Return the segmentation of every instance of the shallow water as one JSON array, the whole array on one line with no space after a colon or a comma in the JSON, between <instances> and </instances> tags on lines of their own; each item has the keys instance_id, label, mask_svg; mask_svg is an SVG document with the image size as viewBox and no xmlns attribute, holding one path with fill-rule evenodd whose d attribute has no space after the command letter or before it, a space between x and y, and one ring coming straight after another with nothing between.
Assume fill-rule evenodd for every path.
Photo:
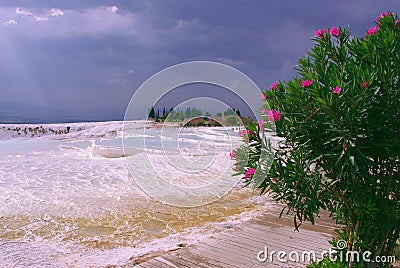
<instances>
[{"instance_id":1,"label":"shallow water","mask_svg":"<svg viewBox=\"0 0 400 268\"><path fill-rule=\"evenodd\" d=\"M78 267L85 266L104 267L108 265L120 265L128 262L129 258L149 252L171 248L182 242L188 243L212 231L218 223L234 219L238 221L262 211L266 206L265 197L257 197L256 193L238 186L227 195L217 201L207 205L191 208L185 208L168 205L155 200L142 191L133 178L126 164L127 158L110 158L93 155L93 145L119 148L122 143L120 137L108 137L95 140L91 138L77 139L72 135L58 140L52 138L12 139L0 142L0 267L19 266L39 266ZM141 167L144 157L152 158L162 171L163 175L177 183L195 185L205 183L219 171L205 171L203 176L179 176L163 162L160 145L160 130L150 130L149 135L152 139L146 152L140 143L131 145L137 147L138 153L127 157ZM219 157L228 157L229 151L222 151L224 142L229 141L225 132L218 129L195 130L186 129L181 133L180 148L187 160L195 156L200 142L211 137L216 137L220 147L201 147L203 151L209 148L218 148ZM149 175L146 170L139 168L133 172L136 179ZM166 146L164 150L173 149L175 145ZM220 161L223 165L227 162Z\"/></svg>"}]
</instances>

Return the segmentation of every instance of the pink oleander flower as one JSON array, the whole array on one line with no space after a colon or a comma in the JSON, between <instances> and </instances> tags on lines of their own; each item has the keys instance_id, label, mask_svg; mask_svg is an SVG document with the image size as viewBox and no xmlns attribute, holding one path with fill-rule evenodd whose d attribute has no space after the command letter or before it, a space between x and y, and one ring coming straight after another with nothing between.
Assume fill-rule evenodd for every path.
<instances>
[{"instance_id":1,"label":"pink oleander flower","mask_svg":"<svg viewBox=\"0 0 400 268\"><path fill-rule=\"evenodd\" d=\"M380 21L381 19L390 15L393 15L389 12L384 12L380 14L377 18L377 21L380 25Z\"/></svg>"},{"instance_id":2,"label":"pink oleander flower","mask_svg":"<svg viewBox=\"0 0 400 268\"><path fill-rule=\"evenodd\" d=\"M267 114L269 110L270 111L271 110L262 109L262 114Z\"/></svg>"},{"instance_id":3,"label":"pink oleander flower","mask_svg":"<svg viewBox=\"0 0 400 268\"><path fill-rule=\"evenodd\" d=\"M363 82L363 87L366 88L367 88L368 84L367 82Z\"/></svg>"},{"instance_id":4,"label":"pink oleander flower","mask_svg":"<svg viewBox=\"0 0 400 268\"><path fill-rule=\"evenodd\" d=\"M250 134L250 131L246 129L244 130L242 130L238 132L239 137L240 136L244 136Z\"/></svg>"},{"instance_id":5,"label":"pink oleander flower","mask_svg":"<svg viewBox=\"0 0 400 268\"><path fill-rule=\"evenodd\" d=\"M340 93L342 89L338 86L336 86L336 87L332 89L333 93L335 94L339 94Z\"/></svg>"},{"instance_id":6,"label":"pink oleander flower","mask_svg":"<svg viewBox=\"0 0 400 268\"><path fill-rule=\"evenodd\" d=\"M273 90L278 91L279 91L278 84L277 80L276 82L272 83L270 89L271 90L275 89Z\"/></svg>"},{"instance_id":7,"label":"pink oleander flower","mask_svg":"<svg viewBox=\"0 0 400 268\"><path fill-rule=\"evenodd\" d=\"M324 34L328 32L327 31L326 29L319 29L315 31L315 36L321 38L323 38Z\"/></svg>"},{"instance_id":8,"label":"pink oleander flower","mask_svg":"<svg viewBox=\"0 0 400 268\"><path fill-rule=\"evenodd\" d=\"M275 122L280 120L281 119L280 116L280 111L270 110L263 110L262 112L268 116L268 120L270 121L274 121Z\"/></svg>"},{"instance_id":9,"label":"pink oleander flower","mask_svg":"<svg viewBox=\"0 0 400 268\"><path fill-rule=\"evenodd\" d=\"M230 159L235 159L236 158L236 154L235 151L231 151L230 154Z\"/></svg>"},{"instance_id":10,"label":"pink oleander flower","mask_svg":"<svg viewBox=\"0 0 400 268\"><path fill-rule=\"evenodd\" d=\"M379 29L377 26L372 26L372 27L368 29L366 35L369 36L373 36L377 31L378 33Z\"/></svg>"},{"instance_id":11,"label":"pink oleander flower","mask_svg":"<svg viewBox=\"0 0 400 268\"><path fill-rule=\"evenodd\" d=\"M301 86L304 88L305 87L309 87L313 84L313 80L307 80L309 79L305 80L301 82Z\"/></svg>"},{"instance_id":12,"label":"pink oleander flower","mask_svg":"<svg viewBox=\"0 0 400 268\"><path fill-rule=\"evenodd\" d=\"M267 100L269 98L264 94L262 94L262 100Z\"/></svg>"},{"instance_id":13,"label":"pink oleander flower","mask_svg":"<svg viewBox=\"0 0 400 268\"><path fill-rule=\"evenodd\" d=\"M268 118L269 121L273 121L273 115L274 111L272 110L268 110L266 114L267 114Z\"/></svg>"},{"instance_id":14,"label":"pink oleander flower","mask_svg":"<svg viewBox=\"0 0 400 268\"><path fill-rule=\"evenodd\" d=\"M340 32L339 28L333 27L331 27L330 32L331 35L337 37L339 37Z\"/></svg>"},{"instance_id":15,"label":"pink oleander flower","mask_svg":"<svg viewBox=\"0 0 400 268\"><path fill-rule=\"evenodd\" d=\"M280 115L280 111L274 111L274 116L273 114L274 120L275 122L280 120L281 119Z\"/></svg>"},{"instance_id":16,"label":"pink oleander flower","mask_svg":"<svg viewBox=\"0 0 400 268\"><path fill-rule=\"evenodd\" d=\"M259 126L259 132L262 132L263 130L263 126L265 122L263 121L265 120L261 120L258 122Z\"/></svg>"},{"instance_id":17,"label":"pink oleander flower","mask_svg":"<svg viewBox=\"0 0 400 268\"><path fill-rule=\"evenodd\" d=\"M253 168L249 168L245 174L245 177L248 178L249 178L255 174L255 169Z\"/></svg>"},{"instance_id":18,"label":"pink oleander flower","mask_svg":"<svg viewBox=\"0 0 400 268\"><path fill-rule=\"evenodd\" d=\"M396 28L398 22L400 22L400 20L395 20L394 24L394 28Z\"/></svg>"}]
</instances>

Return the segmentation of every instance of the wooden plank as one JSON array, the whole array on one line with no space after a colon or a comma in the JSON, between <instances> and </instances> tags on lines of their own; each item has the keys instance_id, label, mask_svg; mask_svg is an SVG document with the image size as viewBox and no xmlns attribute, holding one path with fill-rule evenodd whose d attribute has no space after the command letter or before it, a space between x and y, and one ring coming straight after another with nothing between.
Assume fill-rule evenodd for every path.
<instances>
[{"instance_id":1,"label":"wooden plank","mask_svg":"<svg viewBox=\"0 0 400 268\"><path fill-rule=\"evenodd\" d=\"M170 267L174 268L185 267L178 263L172 262L166 259L162 256L160 256L153 259L155 260L162 264L164 268L165 267Z\"/></svg>"},{"instance_id":2,"label":"wooden plank","mask_svg":"<svg viewBox=\"0 0 400 268\"><path fill-rule=\"evenodd\" d=\"M200 242L200 244L204 244L207 247L209 247L216 251L221 250L224 256L228 256L230 261L233 261L232 264L250 265L248 266L241 266L244 267L255 266L261 263L257 258L257 255L259 251L264 249L264 245L261 249L253 248L254 249L248 248L243 248L240 244L234 245L226 243L216 239L212 239L214 240L209 240ZM268 267L281 267L280 264L270 263Z\"/></svg>"},{"instance_id":3,"label":"wooden plank","mask_svg":"<svg viewBox=\"0 0 400 268\"><path fill-rule=\"evenodd\" d=\"M218 241L220 240L209 241L207 244L214 247L218 246L225 249L227 251L235 252L239 255L246 256L247 258L250 257L252 258L252 262L255 260L257 260L257 256L259 252L264 250L264 246L257 248L255 248L243 247L240 239L238 239L236 243L238 243L236 245L230 244L229 245L227 241ZM299 248L295 250L292 249L288 250L288 248L283 245L279 245L281 246L274 245L274 247L269 246L269 252L273 251L277 252L282 250L286 252L288 254L292 251L294 251L301 255L301 254L304 249L305 248ZM319 251L316 251L316 257L319 257ZM229 241L230 242L232 242L232 240ZM275 255L275 259L277 258ZM213 243L212 245L210 244Z\"/></svg>"},{"instance_id":4,"label":"wooden plank","mask_svg":"<svg viewBox=\"0 0 400 268\"><path fill-rule=\"evenodd\" d=\"M293 218L286 216L282 216L280 219L278 211L277 214L274 214L266 213L252 220L251 222L260 222L265 224L271 222L282 225L288 226L293 226ZM305 228L309 229L320 228L322 232L323 231L331 232L331 230L336 228L336 225L334 221L330 219L326 219L322 220L320 218L316 218L314 226L309 222L304 222L300 228ZM328 217L328 215L324 216Z\"/></svg>"},{"instance_id":5,"label":"wooden plank","mask_svg":"<svg viewBox=\"0 0 400 268\"><path fill-rule=\"evenodd\" d=\"M275 205L262 215L245 223L239 227L235 227L223 233L216 234L214 237L204 239L195 244L153 259L138 266L147 268L162 267L170 268L183 267L213 268L224 267L231 267L235 268L248 267L304 267L306 263L295 263L291 262L283 263L279 263L276 255L273 263L267 262L260 262L257 258L257 254L267 246L269 250L277 252L282 250L287 253L294 251L300 254L304 251L313 251L317 254L330 248L328 241L334 230L337 226L329 217L329 213L325 211L321 211L321 218L316 219L315 225L308 223L303 223L300 228L300 232L294 232L293 221L290 216L284 215L281 219L278 216L283 206Z\"/></svg>"},{"instance_id":6,"label":"wooden plank","mask_svg":"<svg viewBox=\"0 0 400 268\"><path fill-rule=\"evenodd\" d=\"M276 216L270 215L268 216L264 215L263 217L259 217L250 221L253 223L258 223L262 225L267 225L272 224L282 226L286 226L291 227L294 229L293 219L291 218L280 218ZM315 230L319 230L321 232L325 231L330 233L331 230L336 228L335 227L334 223L326 223L316 222L315 222L314 226L312 223L308 222L303 222L299 229L303 229L303 228Z\"/></svg>"},{"instance_id":7,"label":"wooden plank","mask_svg":"<svg viewBox=\"0 0 400 268\"><path fill-rule=\"evenodd\" d=\"M198 266L190 266L193 267L204 267L208 268L223 267L221 263L217 260L213 259L207 256L207 257L196 252L195 248L191 247L190 249L180 253L179 257L184 259Z\"/></svg>"},{"instance_id":8,"label":"wooden plank","mask_svg":"<svg viewBox=\"0 0 400 268\"><path fill-rule=\"evenodd\" d=\"M226 235L216 238L216 242L220 242L232 245L244 250L250 250L254 251L256 249L264 246L265 242L263 241L257 241L245 239L243 237L235 235Z\"/></svg>"},{"instance_id":9,"label":"wooden plank","mask_svg":"<svg viewBox=\"0 0 400 268\"><path fill-rule=\"evenodd\" d=\"M238 244L236 248L235 247L236 251L246 255L252 257L251 262L248 263L262 264L263 262L262 262L258 261L257 256L259 251L263 251L264 250L264 246L257 248L253 248L253 249L246 247L242 247L240 240L238 240ZM276 253L274 257L274 262L264 262L268 267L273 267L277 264L277 267L282 267L283 264L286 268L288 266L293 267L297 265L300 267L304 267L308 262L302 263L294 263L289 261L289 259L287 263L280 263L277 258ZM273 248L269 247L269 252L273 251L278 252L282 250L286 252L288 254L292 251L298 252L300 255L303 249L296 249L298 250L289 249L284 245L274 245L274 247ZM214 246L218 244L223 247L224 246L224 242L220 241L214 241ZM225 245L225 246L228 250L230 248ZM316 252L317 253L316 257L318 257L318 253Z\"/></svg>"},{"instance_id":10,"label":"wooden plank","mask_svg":"<svg viewBox=\"0 0 400 268\"><path fill-rule=\"evenodd\" d=\"M284 226L291 227L294 229L293 219L291 218L283 218L285 217L280 218L276 216L270 215L269 217L265 215L260 217L259 217L250 221L252 223L256 223L262 225L268 226L272 224L276 226ZM330 233L331 229L335 229L335 228L334 224L332 227L333 222L331 225L318 223L316 222L313 226L312 224L308 222L304 222L300 227L302 229L307 229L318 230L321 232L325 232L323 231Z\"/></svg>"},{"instance_id":11,"label":"wooden plank","mask_svg":"<svg viewBox=\"0 0 400 268\"><path fill-rule=\"evenodd\" d=\"M147 261L133 267L137 267L150 268L158 268L160 267L151 262L154 260L149 260L151 261Z\"/></svg>"},{"instance_id":12,"label":"wooden plank","mask_svg":"<svg viewBox=\"0 0 400 268\"><path fill-rule=\"evenodd\" d=\"M245 227L249 229L255 229L261 231L259 232L272 233L279 233L285 236L295 237L298 236L298 237L307 234L307 236L306 240L309 241L315 241L313 240L318 239L321 237L329 238L332 235L324 232L320 232L317 230L310 230L302 229L298 232L287 226L283 226L278 228L272 225L272 224L268 226L259 224L252 224L250 225L246 225Z\"/></svg>"},{"instance_id":13,"label":"wooden plank","mask_svg":"<svg viewBox=\"0 0 400 268\"><path fill-rule=\"evenodd\" d=\"M269 238L269 240L264 240L258 248L263 249L266 245L269 249L274 250L278 250L284 249L287 251L296 251L300 252L306 249L312 249L317 252L327 250L331 247L327 244L325 246L322 242L321 245L316 245L310 246L310 244L308 243L304 243L298 240L284 241L279 241ZM252 243L251 239L242 236L240 237L244 240L250 241L246 243L250 244L251 241ZM245 243L245 241L242 242Z\"/></svg>"},{"instance_id":14,"label":"wooden plank","mask_svg":"<svg viewBox=\"0 0 400 268\"><path fill-rule=\"evenodd\" d=\"M259 251L259 250L244 248L230 244L226 243L224 243L221 241L207 241L209 242L204 244L207 245L213 248L217 248L221 249L225 252L224 255L228 252L232 253L235 258L230 260L233 260L235 263L239 261L242 263L243 261L248 265L256 265L260 263L262 263L257 259L257 255ZM271 264L270 268L271 267L275 267L275 264Z\"/></svg>"},{"instance_id":15,"label":"wooden plank","mask_svg":"<svg viewBox=\"0 0 400 268\"><path fill-rule=\"evenodd\" d=\"M150 264L155 266L159 268L170 268L172 267L162 262L160 262L156 259L158 258L155 258L148 261L149 264L150 262Z\"/></svg>"},{"instance_id":16,"label":"wooden plank","mask_svg":"<svg viewBox=\"0 0 400 268\"><path fill-rule=\"evenodd\" d=\"M228 256L233 256L234 259L240 259L238 260L247 259L250 261L254 259L257 259L251 254L247 254L251 252L250 251L232 244L225 243L222 241L215 240L211 241L205 241L199 242L206 247L208 247L219 250Z\"/></svg>"},{"instance_id":17,"label":"wooden plank","mask_svg":"<svg viewBox=\"0 0 400 268\"><path fill-rule=\"evenodd\" d=\"M317 246L321 244L321 241L325 241L329 238L324 236L316 237L311 237L310 238L311 234L307 232L297 233L292 233L287 229L274 230L268 229L259 229L252 226L247 226L242 229L243 232L238 232L237 235L252 238L256 241L262 242L269 241L279 242L283 241L283 243L292 243L296 241L300 241L305 242L310 245L315 245Z\"/></svg>"},{"instance_id":18,"label":"wooden plank","mask_svg":"<svg viewBox=\"0 0 400 268\"><path fill-rule=\"evenodd\" d=\"M213 260L217 260L222 267L236 267L238 268L245 267L246 263L246 262L239 258L234 254L232 253L218 248L206 246L200 243L196 245L196 252L191 252L195 254L200 254L200 253L213 259Z\"/></svg>"},{"instance_id":19,"label":"wooden plank","mask_svg":"<svg viewBox=\"0 0 400 268\"><path fill-rule=\"evenodd\" d=\"M176 264L180 264L181 266L179 267L203 267L195 263L189 261L183 258L176 256L177 255L173 255L165 254L167 255L163 255L163 259L164 258L167 260Z\"/></svg>"}]
</instances>

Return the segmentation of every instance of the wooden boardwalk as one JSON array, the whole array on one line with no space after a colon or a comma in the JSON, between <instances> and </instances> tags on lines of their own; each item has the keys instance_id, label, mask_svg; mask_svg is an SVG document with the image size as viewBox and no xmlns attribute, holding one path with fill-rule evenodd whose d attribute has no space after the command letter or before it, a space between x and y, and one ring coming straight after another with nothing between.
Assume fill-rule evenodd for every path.
<instances>
[{"instance_id":1,"label":"wooden boardwalk","mask_svg":"<svg viewBox=\"0 0 400 268\"><path fill-rule=\"evenodd\" d=\"M203 268L226 267L248 268L257 267L305 267L308 262L281 262L278 260L277 253L273 255L273 261L260 262L256 256L267 247L270 255L272 250L276 252L285 251L287 255L283 259L289 260L289 253L293 258L297 258L296 252L299 256L300 261L303 251L315 251L316 257L320 257L321 252L330 248L328 241L332 235L336 226L334 222L330 220L327 213L323 212L320 219L316 219L316 223L314 226L309 223L304 223L300 228L300 232L294 231L293 220L287 217L278 218L281 206L273 206L269 211L254 219L244 223L240 226L229 229L225 232L216 234L215 236L202 240L196 244L174 251L170 252L134 266L135 267L155 268L162 267L168 268L175 267L196 267Z\"/></svg>"}]
</instances>

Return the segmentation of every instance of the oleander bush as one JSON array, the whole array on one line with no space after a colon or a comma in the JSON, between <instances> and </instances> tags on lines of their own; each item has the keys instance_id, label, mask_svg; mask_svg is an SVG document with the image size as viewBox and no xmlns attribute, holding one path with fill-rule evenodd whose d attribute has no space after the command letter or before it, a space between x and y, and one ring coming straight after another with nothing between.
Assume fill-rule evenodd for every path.
<instances>
[{"instance_id":1,"label":"oleander bush","mask_svg":"<svg viewBox=\"0 0 400 268\"><path fill-rule=\"evenodd\" d=\"M385 12L379 16L375 23L363 37L352 37L347 27L316 30L315 44L311 51L298 60L297 77L289 81L280 81L272 84L271 88L263 92L262 98L266 101L261 113L265 121L253 124L241 133L246 143L234 152L236 175L240 175L248 185L252 185L263 193L268 193L273 199L286 205L282 212L292 216L296 230L305 221L313 222L322 209L329 211L332 218L342 225L332 243L340 239L348 242L345 250L372 251L371 257L393 254L400 231L400 158L400 25L397 14ZM282 139L273 150L268 136L272 130ZM388 264L368 263L353 263L349 261L346 265L380 267ZM273 161L270 170L267 163L272 157Z\"/></svg>"}]
</instances>

